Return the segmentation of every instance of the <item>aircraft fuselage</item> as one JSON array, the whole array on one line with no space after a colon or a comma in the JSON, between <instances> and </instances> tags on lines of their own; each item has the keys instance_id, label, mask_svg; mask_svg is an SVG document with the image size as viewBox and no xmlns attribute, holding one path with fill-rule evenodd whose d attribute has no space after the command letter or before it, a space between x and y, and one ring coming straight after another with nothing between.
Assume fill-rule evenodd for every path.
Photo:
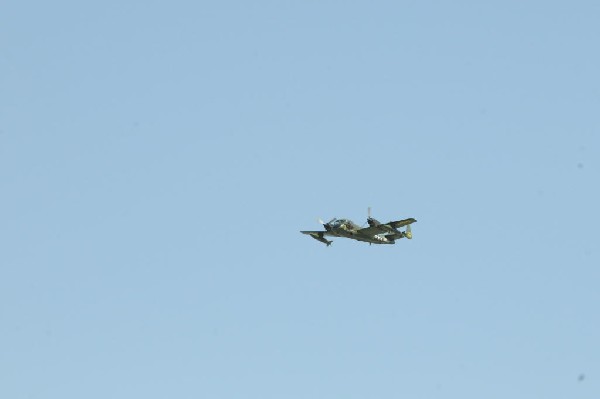
<instances>
[{"instance_id":1,"label":"aircraft fuselage","mask_svg":"<svg viewBox=\"0 0 600 399\"><path fill-rule=\"evenodd\" d=\"M337 225L326 224L325 227L330 235L332 236L348 238L373 244L395 244L395 240L387 238L384 234L368 235L361 234L360 231L361 227L349 220L343 219L338 221Z\"/></svg>"}]
</instances>

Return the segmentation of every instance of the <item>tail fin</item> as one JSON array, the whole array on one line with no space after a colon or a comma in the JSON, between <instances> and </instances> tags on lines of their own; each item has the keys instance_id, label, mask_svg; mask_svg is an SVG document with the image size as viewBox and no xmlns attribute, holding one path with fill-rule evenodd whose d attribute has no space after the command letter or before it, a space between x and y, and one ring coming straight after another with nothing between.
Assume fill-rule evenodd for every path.
<instances>
[{"instance_id":1,"label":"tail fin","mask_svg":"<svg viewBox=\"0 0 600 399\"><path fill-rule=\"evenodd\" d=\"M412 233L410 224L406 226L406 230L404 234L408 239L412 239Z\"/></svg>"}]
</instances>

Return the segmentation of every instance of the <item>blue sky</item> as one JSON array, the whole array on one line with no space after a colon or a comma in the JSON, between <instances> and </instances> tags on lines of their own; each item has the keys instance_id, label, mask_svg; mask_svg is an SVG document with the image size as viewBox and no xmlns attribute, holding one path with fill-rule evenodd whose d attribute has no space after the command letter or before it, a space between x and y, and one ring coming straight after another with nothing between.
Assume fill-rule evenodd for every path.
<instances>
[{"instance_id":1,"label":"blue sky","mask_svg":"<svg viewBox=\"0 0 600 399\"><path fill-rule=\"evenodd\" d=\"M596 398L600 388L600 256L598 251L600 59L600 5L591 1L395 2L321 1L127 2L23 1L0 5L0 398L331 398L400 397L425 398ZM298 231L319 228L317 218L346 217L363 224L369 205L380 221L415 217L414 239L391 246L373 246L337 238L329 249Z\"/></svg>"}]
</instances>

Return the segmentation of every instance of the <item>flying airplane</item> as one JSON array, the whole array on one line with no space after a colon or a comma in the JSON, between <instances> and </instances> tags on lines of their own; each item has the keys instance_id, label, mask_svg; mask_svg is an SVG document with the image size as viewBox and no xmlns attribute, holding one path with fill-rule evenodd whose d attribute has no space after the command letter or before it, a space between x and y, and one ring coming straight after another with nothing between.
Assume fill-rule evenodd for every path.
<instances>
[{"instance_id":1,"label":"flying airplane","mask_svg":"<svg viewBox=\"0 0 600 399\"><path fill-rule=\"evenodd\" d=\"M319 219L319 221L324 227L326 231L301 231L301 233L309 235L313 238L329 246L331 245L332 241L326 239L327 236L339 237L343 237L365 242L372 244L395 244L395 241L405 237L412 240L411 224L417 219L411 218L386 223L382 223L371 217L371 209L368 207L368 215L367 222L370 227L362 227L347 219L333 219L326 223ZM400 228L406 226L405 231L397 230Z\"/></svg>"}]
</instances>

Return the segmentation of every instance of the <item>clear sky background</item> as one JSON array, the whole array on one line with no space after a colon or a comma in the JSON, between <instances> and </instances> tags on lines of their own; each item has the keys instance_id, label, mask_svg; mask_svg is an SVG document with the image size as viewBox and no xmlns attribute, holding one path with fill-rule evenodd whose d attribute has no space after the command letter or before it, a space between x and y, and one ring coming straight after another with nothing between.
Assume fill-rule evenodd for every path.
<instances>
[{"instance_id":1,"label":"clear sky background","mask_svg":"<svg viewBox=\"0 0 600 399\"><path fill-rule=\"evenodd\" d=\"M100 1L23 1L0 4L0 398L489 398L598 398L600 394L600 210L600 3L596 1ZM362 225L369 205L380 221L415 217L414 239L383 247L338 238L330 248L298 232L320 228L316 218L347 217Z\"/></svg>"}]
</instances>

